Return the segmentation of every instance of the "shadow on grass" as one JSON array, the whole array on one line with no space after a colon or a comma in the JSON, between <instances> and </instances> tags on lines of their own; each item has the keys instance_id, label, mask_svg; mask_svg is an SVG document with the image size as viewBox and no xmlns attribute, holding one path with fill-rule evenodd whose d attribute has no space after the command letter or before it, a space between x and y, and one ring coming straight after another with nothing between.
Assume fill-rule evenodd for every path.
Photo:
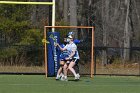
<instances>
[{"instance_id":1,"label":"shadow on grass","mask_svg":"<svg viewBox=\"0 0 140 93\"><path fill-rule=\"evenodd\" d=\"M78 80L70 79L67 81L78 82L83 80Z\"/></svg>"}]
</instances>

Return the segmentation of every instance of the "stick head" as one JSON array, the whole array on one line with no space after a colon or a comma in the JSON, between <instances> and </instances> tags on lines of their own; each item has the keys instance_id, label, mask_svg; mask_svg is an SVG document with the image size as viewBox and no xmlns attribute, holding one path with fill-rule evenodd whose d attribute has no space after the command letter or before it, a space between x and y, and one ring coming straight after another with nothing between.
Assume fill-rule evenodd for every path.
<instances>
[{"instance_id":1,"label":"stick head","mask_svg":"<svg viewBox=\"0 0 140 93\"><path fill-rule=\"evenodd\" d=\"M42 39L42 43L48 43L46 44L51 43L45 39Z\"/></svg>"}]
</instances>

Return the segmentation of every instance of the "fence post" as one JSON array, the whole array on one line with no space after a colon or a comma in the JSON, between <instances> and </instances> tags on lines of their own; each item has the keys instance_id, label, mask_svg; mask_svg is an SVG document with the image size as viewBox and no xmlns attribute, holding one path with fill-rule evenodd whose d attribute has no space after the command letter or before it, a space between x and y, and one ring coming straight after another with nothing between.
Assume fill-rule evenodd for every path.
<instances>
[{"instance_id":1,"label":"fence post","mask_svg":"<svg viewBox=\"0 0 140 93\"><path fill-rule=\"evenodd\" d=\"M96 48L94 48L95 50L94 49L94 54L95 58L94 56L94 63L95 61L94 66L94 77L96 74Z\"/></svg>"}]
</instances>

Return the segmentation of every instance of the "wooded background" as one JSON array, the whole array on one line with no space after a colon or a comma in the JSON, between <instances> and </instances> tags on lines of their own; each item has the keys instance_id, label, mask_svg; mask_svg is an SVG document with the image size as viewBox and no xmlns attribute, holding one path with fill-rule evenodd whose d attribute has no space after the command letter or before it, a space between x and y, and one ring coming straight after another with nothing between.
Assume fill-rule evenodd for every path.
<instances>
[{"instance_id":1,"label":"wooded background","mask_svg":"<svg viewBox=\"0 0 140 93\"><path fill-rule=\"evenodd\" d=\"M95 46L97 49L97 54L101 55L103 65L107 65L108 55L115 55L111 52L114 52L125 61L136 60L138 61L140 58L140 53L139 49L140 45L140 0L56 0L56 25L87 26L95 26ZM27 45L29 49L33 46L40 46L42 45L41 41L43 36L43 25L51 25L51 6L43 5L5 5L1 4L0 7L0 46L5 48L1 48L0 55L1 62L10 62L14 63L19 62L22 56L27 56L23 58L22 62L24 65L25 60L29 60L26 57L29 55L33 57L36 50L35 50L30 53L30 51L24 50ZM91 31L85 31L85 29L72 29L75 33L75 37L84 41L91 39ZM50 0L6 0L9 1L34 1L39 2L52 1ZM20 46L8 47L10 45L24 45L24 48ZM23 48L24 52L20 53ZM99 46L102 49L98 49ZM27 54L28 51L28 55Z\"/></svg>"}]
</instances>

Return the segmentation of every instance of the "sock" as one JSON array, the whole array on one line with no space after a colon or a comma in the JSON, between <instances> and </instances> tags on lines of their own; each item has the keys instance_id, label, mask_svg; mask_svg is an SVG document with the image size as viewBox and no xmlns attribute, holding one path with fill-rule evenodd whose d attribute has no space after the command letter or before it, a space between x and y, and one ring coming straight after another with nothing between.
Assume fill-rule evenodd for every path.
<instances>
[{"instance_id":1,"label":"sock","mask_svg":"<svg viewBox=\"0 0 140 93\"><path fill-rule=\"evenodd\" d=\"M60 77L59 73L58 75L57 73L57 77Z\"/></svg>"},{"instance_id":2,"label":"sock","mask_svg":"<svg viewBox=\"0 0 140 93\"><path fill-rule=\"evenodd\" d=\"M62 76L62 73L60 73L60 76Z\"/></svg>"},{"instance_id":3,"label":"sock","mask_svg":"<svg viewBox=\"0 0 140 93\"><path fill-rule=\"evenodd\" d=\"M67 76L64 76L65 79L67 79Z\"/></svg>"}]
</instances>

